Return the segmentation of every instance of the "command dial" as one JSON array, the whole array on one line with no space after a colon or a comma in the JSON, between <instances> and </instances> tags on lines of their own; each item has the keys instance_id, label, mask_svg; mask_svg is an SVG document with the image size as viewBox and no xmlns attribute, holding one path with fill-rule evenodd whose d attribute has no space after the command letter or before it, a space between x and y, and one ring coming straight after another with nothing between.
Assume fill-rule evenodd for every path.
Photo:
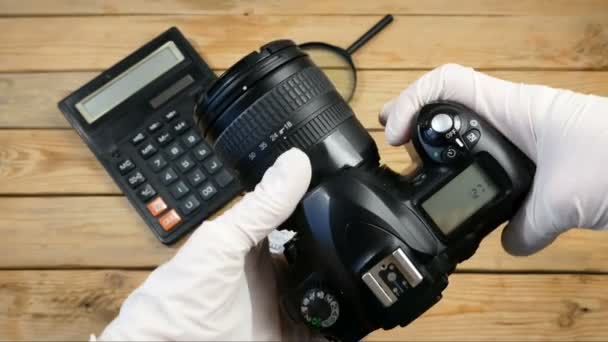
<instances>
[{"instance_id":1,"label":"command dial","mask_svg":"<svg viewBox=\"0 0 608 342\"><path fill-rule=\"evenodd\" d=\"M340 311L339 304L335 296L330 293L326 290L317 288L314 288L307 291L302 298L300 310L301 315L308 324L310 326L317 329L330 327L335 324L339 317Z\"/></svg>"}]
</instances>

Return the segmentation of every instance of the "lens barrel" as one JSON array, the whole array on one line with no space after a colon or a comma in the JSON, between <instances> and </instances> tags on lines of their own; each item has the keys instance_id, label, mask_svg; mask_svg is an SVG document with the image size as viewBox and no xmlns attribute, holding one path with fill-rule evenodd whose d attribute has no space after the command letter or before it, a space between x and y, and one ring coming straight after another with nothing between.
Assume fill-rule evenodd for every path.
<instances>
[{"instance_id":1,"label":"lens barrel","mask_svg":"<svg viewBox=\"0 0 608 342\"><path fill-rule=\"evenodd\" d=\"M330 174L345 166L356 167L366 165L377 166L379 158L377 149L371 137L355 117L351 109L322 70L294 43L287 39L272 42L249 54L225 72L208 91L199 97L195 111L195 118L201 130L223 160L237 171L246 187L253 188L266 170L280 154L293 147L301 149L309 155L313 168L313 181L326 174Z\"/></svg>"}]
</instances>

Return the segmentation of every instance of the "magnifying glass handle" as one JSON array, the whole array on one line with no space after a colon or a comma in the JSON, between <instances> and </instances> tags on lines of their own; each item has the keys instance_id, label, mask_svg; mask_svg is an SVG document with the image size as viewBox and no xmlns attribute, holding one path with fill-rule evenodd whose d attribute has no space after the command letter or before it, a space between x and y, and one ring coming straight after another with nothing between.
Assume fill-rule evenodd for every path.
<instances>
[{"instance_id":1,"label":"magnifying glass handle","mask_svg":"<svg viewBox=\"0 0 608 342\"><path fill-rule=\"evenodd\" d=\"M393 16L389 14L385 16L377 23L365 33L346 49L347 53L351 55L354 53L365 44L382 30L389 24L393 21Z\"/></svg>"}]
</instances>

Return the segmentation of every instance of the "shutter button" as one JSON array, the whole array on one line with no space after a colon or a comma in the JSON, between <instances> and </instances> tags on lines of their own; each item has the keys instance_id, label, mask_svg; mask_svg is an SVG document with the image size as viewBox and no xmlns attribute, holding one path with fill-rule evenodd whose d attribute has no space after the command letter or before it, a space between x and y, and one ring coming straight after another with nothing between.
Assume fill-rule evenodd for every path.
<instances>
[{"instance_id":1,"label":"shutter button","mask_svg":"<svg viewBox=\"0 0 608 342\"><path fill-rule=\"evenodd\" d=\"M435 115L431 121L431 127L435 132L440 133L445 133L452 129L453 125L453 121L451 117L449 115L441 113L442 114Z\"/></svg>"}]
</instances>

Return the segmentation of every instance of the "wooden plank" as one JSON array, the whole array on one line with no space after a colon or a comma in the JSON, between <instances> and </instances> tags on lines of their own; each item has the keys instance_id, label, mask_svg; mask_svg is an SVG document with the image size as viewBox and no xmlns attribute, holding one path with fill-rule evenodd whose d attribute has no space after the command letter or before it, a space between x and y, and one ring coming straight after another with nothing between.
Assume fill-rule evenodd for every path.
<instances>
[{"instance_id":1,"label":"wooden plank","mask_svg":"<svg viewBox=\"0 0 608 342\"><path fill-rule=\"evenodd\" d=\"M432 0L426 1L402 0L352 1L347 4L342 0L317 0L304 2L295 0L277 1L254 0L250 1L221 1L216 0L184 1L159 0L155 1L135 0L126 1L116 0L93 1L81 0L62 0L50 2L43 0L0 0L0 15L58 15L67 14L74 15L91 14L98 15L149 14L202 14L209 15L226 14L259 15L263 14L296 15L314 14L325 15L398 14L487 15L589 15L608 10L606 2L601 0L586 0L570 1L566 0L544 1L517 0L507 2L495 0L465 0L456 2L448 0Z\"/></svg>"},{"instance_id":2,"label":"wooden plank","mask_svg":"<svg viewBox=\"0 0 608 342\"><path fill-rule=\"evenodd\" d=\"M0 130L0 194L119 194L120 192L106 172L73 130L12 130ZM380 148L384 161L392 167L401 170L410 165L411 160L403 148L396 148L387 145L382 132L373 132L372 135Z\"/></svg>"},{"instance_id":3,"label":"wooden plank","mask_svg":"<svg viewBox=\"0 0 608 342\"><path fill-rule=\"evenodd\" d=\"M99 163L73 130L2 130L0 134L0 193L17 194L98 193L116 194L120 191Z\"/></svg>"},{"instance_id":4,"label":"wooden plank","mask_svg":"<svg viewBox=\"0 0 608 342\"><path fill-rule=\"evenodd\" d=\"M417 341L570 341L576 340L593 341L605 341L608 337L608 326L604 323L608 320L606 276L548 275L507 275L457 274L450 277L451 285L444 293L444 299L408 327L372 333L366 340ZM6 310L0 310L0 336L8 340L84 340L91 333L99 334L107 324L116 314L124 298L146 277L147 273L142 271L123 271L106 270L98 271L0 271L0 304Z\"/></svg>"},{"instance_id":5,"label":"wooden plank","mask_svg":"<svg viewBox=\"0 0 608 342\"><path fill-rule=\"evenodd\" d=\"M57 17L31 18L0 18L0 71L68 70L99 69L112 64L172 25L179 26L214 68L227 68L246 54L272 39L289 37L301 42L321 39L345 47L377 20L379 16L185 16ZM395 22L356 55L359 68L429 68L447 62L455 62L483 68L516 68L575 69L606 68L608 64L606 40L608 33L608 16L605 11L592 16L565 17L551 16L509 17L475 17L429 16L397 17Z\"/></svg>"},{"instance_id":6,"label":"wooden plank","mask_svg":"<svg viewBox=\"0 0 608 342\"><path fill-rule=\"evenodd\" d=\"M58 72L56 73L16 73L0 74L0 128L23 128L27 127L48 128L64 128L70 126L56 107L57 102L95 76L97 72ZM358 88L351 104L364 126L371 129L381 128L376 117L383 104L427 71L390 71L364 70L358 73ZM602 95L608 95L608 72L577 71L488 71L491 75L517 82L542 84L587 93Z\"/></svg>"},{"instance_id":7,"label":"wooden plank","mask_svg":"<svg viewBox=\"0 0 608 342\"><path fill-rule=\"evenodd\" d=\"M155 267L172 256L180 245L168 248L159 243L123 197L62 197L58 198L38 197L18 198L0 198L0 231L3 237L0 241L0 248L3 256L0 260L0 268L6 269L33 268L72 268L77 267L130 268ZM608 272L608 255L602 252L608 242L608 234L584 230L572 230L561 236L556 243L539 253L525 258L511 257L504 252L500 243L500 228L484 241L475 256L461 265L459 270L508 271L567 271Z\"/></svg>"}]
</instances>

